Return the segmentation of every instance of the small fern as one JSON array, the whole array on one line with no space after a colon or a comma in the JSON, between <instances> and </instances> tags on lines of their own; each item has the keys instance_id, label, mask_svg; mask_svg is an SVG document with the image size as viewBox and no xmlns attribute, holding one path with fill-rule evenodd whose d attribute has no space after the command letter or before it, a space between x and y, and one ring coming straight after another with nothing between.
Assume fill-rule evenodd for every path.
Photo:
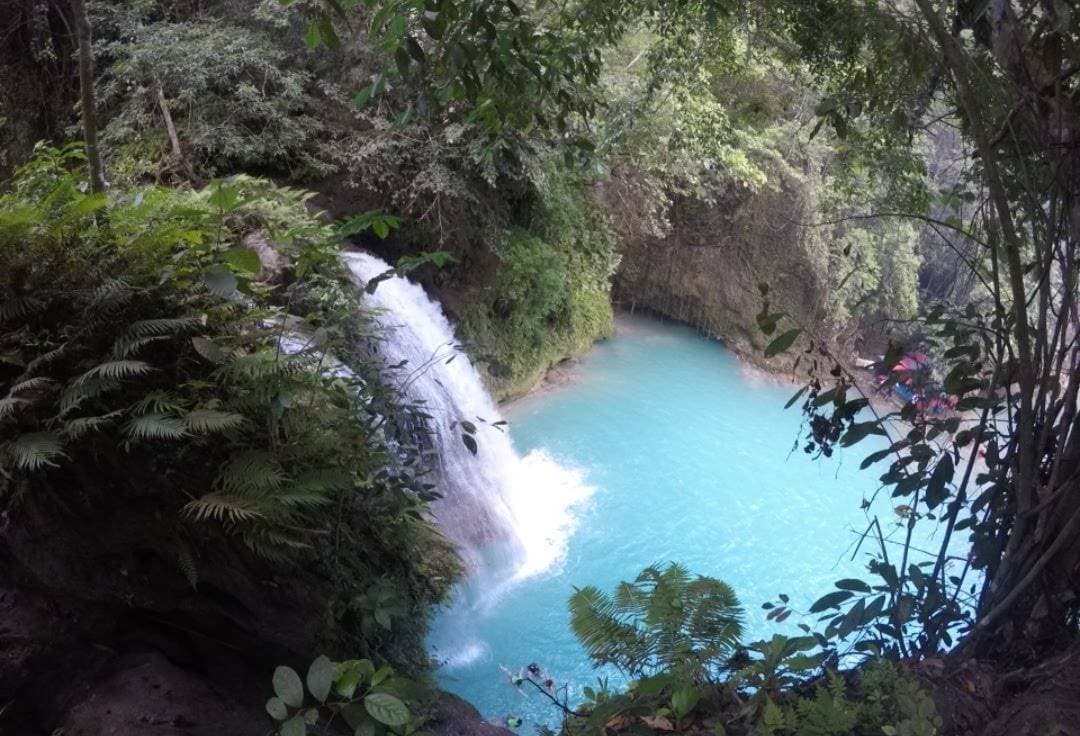
<instances>
[{"instance_id":1,"label":"small fern","mask_svg":"<svg viewBox=\"0 0 1080 736\"><path fill-rule=\"evenodd\" d=\"M204 409L198 409L186 413L183 418L183 424L187 431L196 434L206 434L227 432L241 427L247 421L242 414Z\"/></svg>"},{"instance_id":2,"label":"small fern","mask_svg":"<svg viewBox=\"0 0 1080 736\"><path fill-rule=\"evenodd\" d=\"M704 681L724 667L742 634L742 609L732 589L721 581L704 576L692 577L684 567L673 563L663 569L653 566L645 568L633 583L624 582L617 586L614 596L608 596L594 587L581 588L570 598L571 626L590 657L598 664L612 664L634 678L669 670L683 681Z\"/></svg>"},{"instance_id":3,"label":"small fern","mask_svg":"<svg viewBox=\"0 0 1080 736\"><path fill-rule=\"evenodd\" d=\"M64 446L60 437L50 432L34 432L36 433L23 434L0 446L0 455L3 459L3 465L9 465L17 469L31 471L39 470L47 466L57 466L55 460L64 456Z\"/></svg>"},{"instance_id":4,"label":"small fern","mask_svg":"<svg viewBox=\"0 0 1080 736\"><path fill-rule=\"evenodd\" d=\"M197 590L198 580L199 580L197 563L190 547L180 539L177 546L177 564L193 590Z\"/></svg>"},{"instance_id":5,"label":"small fern","mask_svg":"<svg viewBox=\"0 0 1080 736\"><path fill-rule=\"evenodd\" d=\"M109 380L116 381L122 379L142 376L154 370L153 366L143 361L131 360L114 360L100 363L74 379L73 385L77 386L98 380Z\"/></svg>"},{"instance_id":6,"label":"small fern","mask_svg":"<svg viewBox=\"0 0 1080 736\"><path fill-rule=\"evenodd\" d=\"M232 524L237 524L258 519L265 518L265 508L262 500L235 494L228 494L212 492L187 503L183 509L183 513L198 521L205 521L210 520Z\"/></svg>"},{"instance_id":7,"label":"small fern","mask_svg":"<svg viewBox=\"0 0 1080 736\"><path fill-rule=\"evenodd\" d=\"M280 461L272 453L262 450L246 450L236 454L220 469L216 482L225 491L237 494L264 495L270 491L281 487L286 480Z\"/></svg>"},{"instance_id":8,"label":"small fern","mask_svg":"<svg viewBox=\"0 0 1080 736\"><path fill-rule=\"evenodd\" d=\"M166 414L147 414L134 418L126 424L125 430L129 437L137 439L152 439L156 440L169 439L181 439L187 435L184 421L174 416Z\"/></svg>"},{"instance_id":9,"label":"small fern","mask_svg":"<svg viewBox=\"0 0 1080 736\"><path fill-rule=\"evenodd\" d=\"M63 425L62 431L65 437L72 440L78 439L92 432L99 431L120 416L122 412L116 411L103 415L79 417L68 420Z\"/></svg>"},{"instance_id":10,"label":"small fern","mask_svg":"<svg viewBox=\"0 0 1080 736\"><path fill-rule=\"evenodd\" d=\"M826 685L816 687L813 698L800 698L795 705L793 721L797 724L796 732L797 736L839 736L850 733L858 721L860 710L858 704L845 698L845 682L836 673L829 671Z\"/></svg>"},{"instance_id":11,"label":"small fern","mask_svg":"<svg viewBox=\"0 0 1080 736\"><path fill-rule=\"evenodd\" d=\"M69 382L60 396L58 418L62 418L79 408L89 401L100 397L119 388L121 383L113 379L105 378L98 378L84 381L80 383Z\"/></svg>"}]
</instances>

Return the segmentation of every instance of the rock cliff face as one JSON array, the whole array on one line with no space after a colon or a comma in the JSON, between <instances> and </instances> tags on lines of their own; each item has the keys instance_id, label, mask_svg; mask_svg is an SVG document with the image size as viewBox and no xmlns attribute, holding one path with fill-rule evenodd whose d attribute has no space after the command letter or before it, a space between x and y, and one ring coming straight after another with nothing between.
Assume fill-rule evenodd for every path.
<instances>
[{"instance_id":1,"label":"rock cliff face","mask_svg":"<svg viewBox=\"0 0 1080 736\"><path fill-rule=\"evenodd\" d=\"M813 189L804 182L785 177L773 189L755 192L731 189L713 203L677 199L667 214L671 226L665 236L623 236L623 260L615 281L615 299L623 309L646 309L686 323L724 342L727 346L749 360L778 370L794 360L794 353L766 362L762 351L771 338L762 334L754 321L762 306L761 282L769 285L770 312L784 312L802 325L813 325L823 319L828 286L828 253L810 224L814 215ZM779 329L794 327L796 323L784 320Z\"/></svg>"}]
</instances>

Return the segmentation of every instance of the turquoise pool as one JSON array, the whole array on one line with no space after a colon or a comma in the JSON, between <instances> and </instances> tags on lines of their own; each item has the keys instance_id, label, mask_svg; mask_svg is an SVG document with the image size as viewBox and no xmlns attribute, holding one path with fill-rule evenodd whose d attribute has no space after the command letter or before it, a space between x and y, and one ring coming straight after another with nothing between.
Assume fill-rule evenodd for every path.
<instances>
[{"instance_id":1,"label":"turquoise pool","mask_svg":"<svg viewBox=\"0 0 1080 736\"><path fill-rule=\"evenodd\" d=\"M875 472L858 470L860 459L878 447L869 445L814 461L797 448L801 420L797 409L782 409L797 386L750 370L719 344L682 327L650 318L622 317L616 337L596 347L560 385L518 401L504 410L519 453L542 452L578 472L592 492L569 511L575 524L564 541L564 552L550 569L493 594L490 581L464 585L454 604L437 617L430 640L443 686L473 702L490 721L501 722L510 712L524 719L520 732L533 733L535 725L557 723L557 713L537 695L525 698L507 683L503 668L514 671L535 661L573 695L598 677L570 631L566 601L576 585L593 584L608 589L654 562L681 561L694 572L722 578L734 587L746 609L748 638L756 639L795 627L795 616L780 627L766 620L761 604L787 592L793 605L804 610L836 580L865 570L866 554L852 558L853 546L867 522L859 503L877 488ZM887 498L876 504L884 519L890 514Z\"/></svg>"}]
</instances>

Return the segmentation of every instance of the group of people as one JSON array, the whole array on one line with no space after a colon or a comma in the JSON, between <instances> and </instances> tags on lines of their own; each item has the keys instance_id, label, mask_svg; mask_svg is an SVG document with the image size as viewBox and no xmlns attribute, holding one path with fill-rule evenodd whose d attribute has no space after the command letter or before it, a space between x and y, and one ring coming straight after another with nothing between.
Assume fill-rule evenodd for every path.
<instances>
[{"instance_id":1,"label":"group of people","mask_svg":"<svg viewBox=\"0 0 1080 736\"><path fill-rule=\"evenodd\" d=\"M884 356L879 356L875 378L880 387L893 379L890 390L906 403L912 403L922 410L934 415L941 415L956 408L956 396L949 396L934 379L932 366L927 356L919 351L906 354L889 370L883 370L881 366Z\"/></svg>"}]
</instances>

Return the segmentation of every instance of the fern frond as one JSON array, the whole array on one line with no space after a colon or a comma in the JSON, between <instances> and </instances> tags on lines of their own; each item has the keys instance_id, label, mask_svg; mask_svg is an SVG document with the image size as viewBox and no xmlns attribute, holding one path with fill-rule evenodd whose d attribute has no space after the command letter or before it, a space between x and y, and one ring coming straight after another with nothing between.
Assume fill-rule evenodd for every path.
<instances>
[{"instance_id":1,"label":"fern frond","mask_svg":"<svg viewBox=\"0 0 1080 736\"><path fill-rule=\"evenodd\" d=\"M243 495L260 495L279 488L285 483L285 476L280 463L276 457L269 452L258 450L247 450L236 454L221 468L217 480L220 487L227 493Z\"/></svg>"},{"instance_id":2,"label":"fern frond","mask_svg":"<svg viewBox=\"0 0 1080 736\"><path fill-rule=\"evenodd\" d=\"M197 590L198 576L198 570L194 556L189 546L182 541L179 540L177 550L177 561L180 569L191 586L193 590Z\"/></svg>"},{"instance_id":3,"label":"fern frond","mask_svg":"<svg viewBox=\"0 0 1080 736\"><path fill-rule=\"evenodd\" d=\"M174 338L170 335L141 337L136 338L132 337L123 337L117 340L113 345L110 354L113 358L120 359L124 359L129 357L147 345L157 342L167 341Z\"/></svg>"},{"instance_id":4,"label":"fern frond","mask_svg":"<svg viewBox=\"0 0 1080 736\"><path fill-rule=\"evenodd\" d=\"M290 559L289 552L311 548L309 544L304 541L298 532L260 524L250 526L244 529L241 534L244 543L258 555L267 559L275 561L284 561Z\"/></svg>"},{"instance_id":5,"label":"fern frond","mask_svg":"<svg viewBox=\"0 0 1080 736\"><path fill-rule=\"evenodd\" d=\"M570 601L572 628L589 655L599 664L613 664L628 674L638 677L661 671L671 671L686 679L701 680L710 672L723 667L742 635L742 610L731 588L721 581L706 577L692 577L686 568L673 564L661 569L657 566L646 567L634 581L621 583L611 597L592 587L578 590Z\"/></svg>"},{"instance_id":6,"label":"fern frond","mask_svg":"<svg viewBox=\"0 0 1080 736\"><path fill-rule=\"evenodd\" d=\"M179 418L166 414L147 414L132 419L125 428L128 435L137 439L178 439L187 435L184 422Z\"/></svg>"},{"instance_id":7,"label":"fern frond","mask_svg":"<svg viewBox=\"0 0 1080 736\"><path fill-rule=\"evenodd\" d=\"M100 378L95 380L89 380L81 384L72 383L65 388L60 397L60 409L59 416L63 417L83 404L87 400L94 398L119 387L119 383L111 379Z\"/></svg>"},{"instance_id":8,"label":"fern frond","mask_svg":"<svg viewBox=\"0 0 1080 736\"><path fill-rule=\"evenodd\" d=\"M32 402L30 400L16 397L6 397L0 400L0 419L3 419L14 416L17 412Z\"/></svg>"},{"instance_id":9,"label":"fern frond","mask_svg":"<svg viewBox=\"0 0 1080 736\"><path fill-rule=\"evenodd\" d=\"M22 435L4 444L0 455L4 460L4 464L8 464L18 469L33 471L38 470L46 466L56 466L52 459L65 456L63 450L63 444L59 436L50 432L36 432Z\"/></svg>"},{"instance_id":10,"label":"fern frond","mask_svg":"<svg viewBox=\"0 0 1080 736\"><path fill-rule=\"evenodd\" d=\"M212 492L189 502L183 507L182 512L196 521L204 521L211 520L234 524L256 520L264 517L264 509L260 500L242 496Z\"/></svg>"},{"instance_id":11,"label":"fern frond","mask_svg":"<svg viewBox=\"0 0 1080 736\"><path fill-rule=\"evenodd\" d=\"M145 361L131 360L114 360L99 364L74 379L73 384L80 385L95 379L108 379L117 380L145 375L156 369Z\"/></svg>"},{"instance_id":12,"label":"fern frond","mask_svg":"<svg viewBox=\"0 0 1080 736\"><path fill-rule=\"evenodd\" d=\"M275 376L282 375L286 370L285 356L274 351L259 351L237 357L232 360L222 369L227 379L231 382L258 382Z\"/></svg>"},{"instance_id":13,"label":"fern frond","mask_svg":"<svg viewBox=\"0 0 1080 736\"><path fill-rule=\"evenodd\" d=\"M38 369L51 363L64 355L67 349L67 345L66 341L57 347L42 354L31 360L27 365L23 373L15 380L22 381L34 375Z\"/></svg>"},{"instance_id":14,"label":"fern frond","mask_svg":"<svg viewBox=\"0 0 1080 736\"><path fill-rule=\"evenodd\" d=\"M127 302L131 296L131 291L126 283L119 279L108 279L87 293L83 301L84 307L88 312L105 307L112 307L121 305Z\"/></svg>"},{"instance_id":15,"label":"fern frond","mask_svg":"<svg viewBox=\"0 0 1080 736\"><path fill-rule=\"evenodd\" d=\"M640 665L650 654L648 645L639 634L637 628L624 618L624 612L614 600L593 586L587 586L576 591L570 598L571 628L590 657L599 664L613 664L628 672L637 672Z\"/></svg>"},{"instance_id":16,"label":"fern frond","mask_svg":"<svg viewBox=\"0 0 1080 736\"><path fill-rule=\"evenodd\" d=\"M153 391L145 395L131 406L131 410L134 414L139 415L151 413L164 414L178 414L182 412L181 406L174 401L175 397L163 391Z\"/></svg>"},{"instance_id":17,"label":"fern frond","mask_svg":"<svg viewBox=\"0 0 1080 736\"><path fill-rule=\"evenodd\" d=\"M62 431L65 436L71 439L78 439L91 432L96 431L123 413L120 411L115 411L105 415L95 416L80 417L66 421L63 426Z\"/></svg>"},{"instance_id":18,"label":"fern frond","mask_svg":"<svg viewBox=\"0 0 1080 736\"><path fill-rule=\"evenodd\" d=\"M183 422L187 430L194 433L203 434L228 431L242 426L247 419L241 414L203 409L198 409L189 412L183 417Z\"/></svg>"},{"instance_id":19,"label":"fern frond","mask_svg":"<svg viewBox=\"0 0 1080 736\"><path fill-rule=\"evenodd\" d=\"M293 486L288 486L275 492L271 498L275 502L291 508L307 508L328 504L331 500L325 491Z\"/></svg>"},{"instance_id":20,"label":"fern frond","mask_svg":"<svg viewBox=\"0 0 1080 736\"><path fill-rule=\"evenodd\" d=\"M47 389L55 387L56 381L52 378L44 376L37 376L28 378L12 385L8 393L9 397L25 391Z\"/></svg>"},{"instance_id":21,"label":"fern frond","mask_svg":"<svg viewBox=\"0 0 1080 736\"><path fill-rule=\"evenodd\" d=\"M134 322L125 333L128 337L138 338L174 335L189 330L198 328L201 324L201 318L195 314L182 317L151 319Z\"/></svg>"},{"instance_id":22,"label":"fern frond","mask_svg":"<svg viewBox=\"0 0 1080 736\"><path fill-rule=\"evenodd\" d=\"M15 319L23 319L32 314L40 311L46 306L47 302L34 296L26 295L10 297L0 303L0 324Z\"/></svg>"}]
</instances>

